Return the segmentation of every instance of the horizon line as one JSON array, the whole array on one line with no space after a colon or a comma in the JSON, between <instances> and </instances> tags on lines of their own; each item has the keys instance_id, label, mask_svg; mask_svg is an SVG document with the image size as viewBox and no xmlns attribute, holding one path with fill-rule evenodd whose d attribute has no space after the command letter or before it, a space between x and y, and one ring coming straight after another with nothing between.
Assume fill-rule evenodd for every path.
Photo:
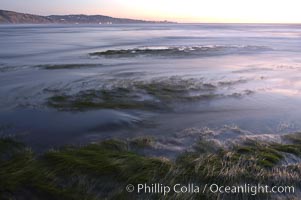
<instances>
[{"instance_id":1,"label":"horizon line","mask_svg":"<svg viewBox=\"0 0 301 200\"><path fill-rule=\"evenodd\" d=\"M95 16L100 15L98 16L113 17L111 18L127 19L136 20L154 22L167 22L177 24L264 24L269 25L267 24L282 25L301 25L301 22L258 22L186 22L170 21L165 19L161 20L147 19L140 19L128 17L117 17L109 15L103 14L90 14L78 13L58 14L47 14L47 15L31 13L27 12L19 11L12 10L0 9L0 11L5 11L18 13L23 14L34 15L41 16L45 17L54 15L58 16L75 15Z\"/></svg>"}]
</instances>

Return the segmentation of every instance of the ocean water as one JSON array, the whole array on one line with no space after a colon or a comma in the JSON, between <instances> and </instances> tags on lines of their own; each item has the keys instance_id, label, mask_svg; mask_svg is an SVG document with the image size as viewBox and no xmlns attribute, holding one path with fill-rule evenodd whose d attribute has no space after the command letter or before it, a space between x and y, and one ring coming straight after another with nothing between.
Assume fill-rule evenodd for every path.
<instances>
[{"instance_id":1,"label":"ocean water","mask_svg":"<svg viewBox=\"0 0 301 200\"><path fill-rule=\"evenodd\" d=\"M241 24L147 24L143 25L0 25L0 136L12 135L29 144L35 149L42 150L67 144L80 144L114 138L128 139L137 137L150 136L156 138L156 144L159 154L173 155L188 149L201 137L211 137L224 144L255 137L265 140L276 140L283 134L301 131L301 25Z\"/></svg>"}]
</instances>

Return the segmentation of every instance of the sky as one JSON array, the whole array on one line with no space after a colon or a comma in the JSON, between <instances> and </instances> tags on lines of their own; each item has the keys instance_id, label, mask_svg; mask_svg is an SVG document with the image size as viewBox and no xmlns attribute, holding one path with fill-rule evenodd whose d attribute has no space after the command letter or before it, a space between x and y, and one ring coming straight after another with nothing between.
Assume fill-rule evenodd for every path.
<instances>
[{"instance_id":1,"label":"sky","mask_svg":"<svg viewBox=\"0 0 301 200\"><path fill-rule=\"evenodd\" d=\"M119 17L152 20L165 20L190 23L194 23L198 22L203 23L301 23L301 0L0 0L0 9L43 15L60 14L98 14L107 15L115 17Z\"/></svg>"}]
</instances>

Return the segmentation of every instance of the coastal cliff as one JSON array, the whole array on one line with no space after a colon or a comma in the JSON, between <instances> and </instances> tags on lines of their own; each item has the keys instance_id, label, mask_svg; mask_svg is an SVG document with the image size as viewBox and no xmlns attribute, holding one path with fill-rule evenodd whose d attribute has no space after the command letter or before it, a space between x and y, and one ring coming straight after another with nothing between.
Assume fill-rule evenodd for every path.
<instances>
[{"instance_id":1,"label":"coastal cliff","mask_svg":"<svg viewBox=\"0 0 301 200\"><path fill-rule=\"evenodd\" d=\"M83 14L75 15L56 15L44 16L29 14L14 12L12 11L0 10L0 24L52 24L50 23L59 24L118 24L141 23L170 23L172 22L164 21L149 21L132 19L122 18L116 18L108 16L100 15L81 15Z\"/></svg>"}]
</instances>

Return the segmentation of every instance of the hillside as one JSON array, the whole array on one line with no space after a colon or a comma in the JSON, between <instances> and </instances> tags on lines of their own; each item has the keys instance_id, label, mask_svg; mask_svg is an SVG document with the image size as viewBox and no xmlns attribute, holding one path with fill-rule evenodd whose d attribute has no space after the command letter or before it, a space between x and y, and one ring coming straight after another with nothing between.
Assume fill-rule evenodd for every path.
<instances>
[{"instance_id":1,"label":"hillside","mask_svg":"<svg viewBox=\"0 0 301 200\"><path fill-rule=\"evenodd\" d=\"M28 14L15 12L12 11L0 10L0 23L3 24L47 24L51 23L60 24L117 24L140 23L169 23L171 22L163 21L149 21L132 19L120 18L116 18L108 16L100 15L81 15L83 14L77 15L56 15L44 16Z\"/></svg>"}]
</instances>

